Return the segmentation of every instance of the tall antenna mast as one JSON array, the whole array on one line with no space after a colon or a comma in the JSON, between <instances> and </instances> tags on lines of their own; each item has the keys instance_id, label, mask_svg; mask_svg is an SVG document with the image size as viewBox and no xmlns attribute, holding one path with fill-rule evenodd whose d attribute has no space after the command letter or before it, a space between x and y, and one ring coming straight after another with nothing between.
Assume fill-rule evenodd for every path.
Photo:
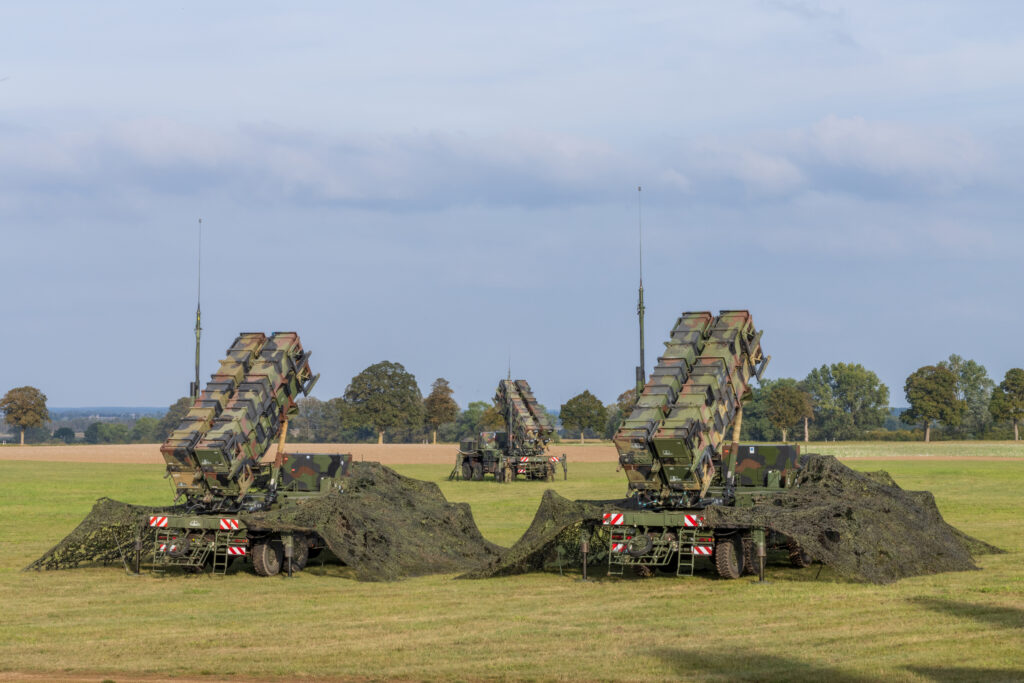
<instances>
[{"instance_id":1,"label":"tall antenna mast","mask_svg":"<svg viewBox=\"0 0 1024 683\"><path fill-rule=\"evenodd\" d=\"M638 185L638 235L639 257L639 284L637 312L639 321L640 363L636 370L636 397L638 401L645 384L645 355L644 332L644 314L645 310L643 294L642 265L642 187Z\"/></svg>"},{"instance_id":2,"label":"tall antenna mast","mask_svg":"<svg viewBox=\"0 0 1024 683\"><path fill-rule=\"evenodd\" d=\"M197 304L195 330L196 343L195 352L195 379L190 388L190 394L194 402L198 399L200 383L200 348L201 326L201 260L202 238L202 218L198 219L198 256L197 279Z\"/></svg>"}]
</instances>

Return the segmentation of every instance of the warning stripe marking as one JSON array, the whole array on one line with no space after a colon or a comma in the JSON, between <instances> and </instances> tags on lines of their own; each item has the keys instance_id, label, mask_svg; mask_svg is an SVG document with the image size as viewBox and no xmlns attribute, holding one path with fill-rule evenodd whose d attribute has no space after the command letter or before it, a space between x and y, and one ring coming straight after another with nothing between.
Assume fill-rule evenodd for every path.
<instances>
[{"instance_id":1,"label":"warning stripe marking","mask_svg":"<svg viewBox=\"0 0 1024 683\"><path fill-rule=\"evenodd\" d=\"M151 516L149 519L149 526L152 527L164 528L168 526L168 517L164 516Z\"/></svg>"},{"instance_id":2,"label":"warning stripe marking","mask_svg":"<svg viewBox=\"0 0 1024 683\"><path fill-rule=\"evenodd\" d=\"M604 513L603 518L603 525L619 525L623 524L624 516L622 513Z\"/></svg>"},{"instance_id":3,"label":"warning stripe marking","mask_svg":"<svg viewBox=\"0 0 1024 683\"><path fill-rule=\"evenodd\" d=\"M548 459L552 462L557 462L559 461L559 457L557 456L552 456Z\"/></svg>"},{"instance_id":4,"label":"warning stripe marking","mask_svg":"<svg viewBox=\"0 0 1024 683\"><path fill-rule=\"evenodd\" d=\"M626 543L612 543L612 552L621 552L625 551L626 547Z\"/></svg>"},{"instance_id":5,"label":"warning stripe marking","mask_svg":"<svg viewBox=\"0 0 1024 683\"><path fill-rule=\"evenodd\" d=\"M516 471L520 474L526 474L526 470L524 469L519 469Z\"/></svg>"},{"instance_id":6,"label":"warning stripe marking","mask_svg":"<svg viewBox=\"0 0 1024 683\"><path fill-rule=\"evenodd\" d=\"M234 556L242 556L246 555L246 548L240 547L229 546L227 549L227 554Z\"/></svg>"},{"instance_id":7,"label":"warning stripe marking","mask_svg":"<svg viewBox=\"0 0 1024 683\"><path fill-rule=\"evenodd\" d=\"M529 458L525 456L521 457L520 458L520 462L521 462L525 463L529 461Z\"/></svg>"},{"instance_id":8,"label":"warning stripe marking","mask_svg":"<svg viewBox=\"0 0 1024 683\"><path fill-rule=\"evenodd\" d=\"M239 530L239 521L236 519L224 518L220 518L220 528L223 530Z\"/></svg>"},{"instance_id":9,"label":"warning stripe marking","mask_svg":"<svg viewBox=\"0 0 1024 683\"><path fill-rule=\"evenodd\" d=\"M708 555L708 556L712 554L712 546L693 546L693 554L696 555Z\"/></svg>"},{"instance_id":10,"label":"warning stripe marking","mask_svg":"<svg viewBox=\"0 0 1024 683\"><path fill-rule=\"evenodd\" d=\"M704 517L693 515L684 515L684 527L695 527L703 525L704 521Z\"/></svg>"},{"instance_id":11,"label":"warning stripe marking","mask_svg":"<svg viewBox=\"0 0 1024 683\"><path fill-rule=\"evenodd\" d=\"M177 547L176 545L172 545L168 548L168 544L161 544L159 547L160 552L176 551Z\"/></svg>"}]
</instances>

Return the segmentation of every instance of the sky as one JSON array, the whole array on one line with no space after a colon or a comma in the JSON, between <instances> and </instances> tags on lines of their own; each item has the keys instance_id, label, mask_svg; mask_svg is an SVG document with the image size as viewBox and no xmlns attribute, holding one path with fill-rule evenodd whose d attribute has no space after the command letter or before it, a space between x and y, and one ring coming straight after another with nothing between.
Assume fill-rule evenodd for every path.
<instances>
[{"instance_id":1,"label":"sky","mask_svg":"<svg viewBox=\"0 0 1024 683\"><path fill-rule=\"evenodd\" d=\"M766 376L801 378L824 363L861 363L889 386L891 405L904 405L903 384L910 372L955 353L983 364L998 383L1007 369L1024 365L1020 308L1024 161L1024 7L1020 3L761 1L726 3L645 2L440 2L7 3L0 7L0 322L0 391L27 384L41 388L51 406L162 406L186 394L193 370L197 276L201 272L203 381L240 331L296 330L321 376L315 397L340 397L354 374L383 359L404 364L427 394L435 377L448 378L459 404L489 399L506 372L529 381L539 400L553 410L586 388L608 403L632 385L638 357L636 298L643 254L648 372L682 311L749 309L772 359Z\"/></svg>"}]
</instances>

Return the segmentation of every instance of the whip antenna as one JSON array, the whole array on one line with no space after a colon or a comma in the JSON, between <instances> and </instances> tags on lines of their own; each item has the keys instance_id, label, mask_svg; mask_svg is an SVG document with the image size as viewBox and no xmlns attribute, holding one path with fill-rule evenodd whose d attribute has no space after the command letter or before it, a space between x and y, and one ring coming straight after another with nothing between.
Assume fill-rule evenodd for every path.
<instances>
[{"instance_id":1,"label":"whip antenna","mask_svg":"<svg viewBox=\"0 0 1024 683\"><path fill-rule=\"evenodd\" d=\"M195 379L190 388L190 395L194 402L198 399L200 382L200 348L201 326L201 260L202 238L202 219L198 218L198 246L197 269L197 304L195 330L196 343L195 352Z\"/></svg>"},{"instance_id":2,"label":"whip antenna","mask_svg":"<svg viewBox=\"0 0 1024 683\"><path fill-rule=\"evenodd\" d=\"M645 310L643 294L642 267L642 187L638 185L637 190L638 205L638 240L639 262L639 283L637 312L639 323L640 363L636 370L636 397L638 401L645 383L644 314Z\"/></svg>"}]
</instances>

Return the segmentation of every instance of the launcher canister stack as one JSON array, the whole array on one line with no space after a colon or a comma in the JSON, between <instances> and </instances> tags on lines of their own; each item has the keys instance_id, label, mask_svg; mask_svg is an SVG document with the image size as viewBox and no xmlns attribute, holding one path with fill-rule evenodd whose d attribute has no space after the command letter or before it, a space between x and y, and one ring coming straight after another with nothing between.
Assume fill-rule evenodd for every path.
<instances>
[{"instance_id":1,"label":"launcher canister stack","mask_svg":"<svg viewBox=\"0 0 1024 683\"><path fill-rule=\"evenodd\" d=\"M502 406L508 433L510 455L525 456L543 454L554 430L547 415L536 401L528 383L524 380L500 380L494 400L498 406Z\"/></svg>"},{"instance_id":2,"label":"launcher canister stack","mask_svg":"<svg viewBox=\"0 0 1024 683\"><path fill-rule=\"evenodd\" d=\"M751 378L760 378L768 361L760 347L761 333L755 329L749 311L722 311L717 317L707 312L684 313L676 323L666 347L630 416L624 421L614 438L621 464L628 478L630 495L636 495L641 505L672 508L698 506L714 481L728 488L732 486L735 467L735 454L723 460L723 446L730 436L727 432L748 392Z\"/></svg>"},{"instance_id":3,"label":"launcher canister stack","mask_svg":"<svg viewBox=\"0 0 1024 683\"><path fill-rule=\"evenodd\" d=\"M264 333L242 333L234 342L199 398L161 448L172 484L178 497L183 495L191 502L211 503L229 497L242 498L253 484L260 470L260 460L274 441L285 420L296 412L295 399L299 394L308 394L318 377L311 374L308 362L310 354L303 351L298 335L293 332L275 332L269 339Z\"/></svg>"}]
</instances>

